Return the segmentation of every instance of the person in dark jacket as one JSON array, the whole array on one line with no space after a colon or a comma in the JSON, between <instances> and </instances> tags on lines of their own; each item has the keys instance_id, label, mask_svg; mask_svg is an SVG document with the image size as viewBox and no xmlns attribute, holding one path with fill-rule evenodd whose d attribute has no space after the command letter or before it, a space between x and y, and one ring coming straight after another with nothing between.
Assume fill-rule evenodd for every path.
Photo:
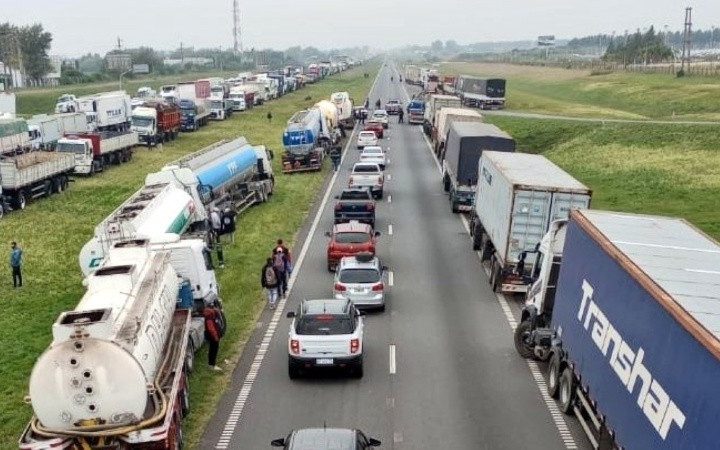
<instances>
[{"instance_id":1,"label":"person in dark jacket","mask_svg":"<svg viewBox=\"0 0 720 450\"><path fill-rule=\"evenodd\" d=\"M403 123L404 121L404 112L401 107L398 112L398 121L399 123Z\"/></svg>"},{"instance_id":2,"label":"person in dark jacket","mask_svg":"<svg viewBox=\"0 0 720 450\"><path fill-rule=\"evenodd\" d=\"M12 270L13 284L15 288L22 287L23 283L21 270L22 262L22 250L14 240L11 244L10 265Z\"/></svg>"},{"instance_id":3,"label":"person in dark jacket","mask_svg":"<svg viewBox=\"0 0 720 450\"><path fill-rule=\"evenodd\" d=\"M261 285L267 292L267 296L268 304L270 309L275 309L276 304L279 296L279 292L280 274L273 264L273 258L267 258L266 263L263 267L261 273Z\"/></svg>"},{"instance_id":4,"label":"person in dark jacket","mask_svg":"<svg viewBox=\"0 0 720 450\"><path fill-rule=\"evenodd\" d=\"M289 255L285 251L282 245L273 249L272 258L272 263L279 275L278 294L283 297L286 297L288 286L288 274L290 267Z\"/></svg>"},{"instance_id":5,"label":"person in dark jacket","mask_svg":"<svg viewBox=\"0 0 720 450\"><path fill-rule=\"evenodd\" d=\"M329 154L333 167L333 171L338 171L340 165L341 159L341 147L336 145L337 146L333 146Z\"/></svg>"},{"instance_id":6,"label":"person in dark jacket","mask_svg":"<svg viewBox=\"0 0 720 450\"><path fill-rule=\"evenodd\" d=\"M221 336L221 331L218 324L221 320L220 316L220 312L216 307L206 306L203 312L205 328L205 338L207 341L209 346L208 355L208 363L212 371L222 371L222 368L217 366L217 358Z\"/></svg>"},{"instance_id":7,"label":"person in dark jacket","mask_svg":"<svg viewBox=\"0 0 720 450\"><path fill-rule=\"evenodd\" d=\"M223 212L221 220L222 222L222 235L229 235L230 241L234 243L234 234L236 230L236 223L235 219L237 214L230 208L226 207Z\"/></svg>"}]
</instances>

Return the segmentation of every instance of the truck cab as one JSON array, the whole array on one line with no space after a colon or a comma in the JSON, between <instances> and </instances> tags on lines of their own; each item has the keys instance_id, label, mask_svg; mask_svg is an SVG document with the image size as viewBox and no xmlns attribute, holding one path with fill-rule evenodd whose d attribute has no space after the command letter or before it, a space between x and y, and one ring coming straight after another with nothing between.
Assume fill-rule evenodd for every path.
<instances>
[{"instance_id":1,"label":"truck cab","mask_svg":"<svg viewBox=\"0 0 720 450\"><path fill-rule=\"evenodd\" d=\"M77 99L75 95L69 94L62 94L58 99L56 103L55 112L58 113L62 113L75 112L79 110Z\"/></svg>"},{"instance_id":2,"label":"truck cab","mask_svg":"<svg viewBox=\"0 0 720 450\"><path fill-rule=\"evenodd\" d=\"M137 132L140 140L149 144L154 141L154 139L157 134L157 112L155 108L139 106L133 110L131 118L131 130Z\"/></svg>"},{"instance_id":3,"label":"truck cab","mask_svg":"<svg viewBox=\"0 0 720 450\"><path fill-rule=\"evenodd\" d=\"M234 109L232 101L227 99L214 97L216 98L210 98L209 102L210 104L210 112L212 117L216 120L224 120L232 115Z\"/></svg>"},{"instance_id":4,"label":"truck cab","mask_svg":"<svg viewBox=\"0 0 720 450\"><path fill-rule=\"evenodd\" d=\"M102 166L99 160L95 160L93 151L92 142L88 139L63 138L58 141L56 149L57 152L74 154L75 160L75 173L87 175L97 172L102 171Z\"/></svg>"},{"instance_id":5,"label":"truck cab","mask_svg":"<svg viewBox=\"0 0 720 450\"><path fill-rule=\"evenodd\" d=\"M247 109L247 106L245 100L245 91L232 89L229 95L229 99L231 100L233 109L235 111L243 111Z\"/></svg>"}]
</instances>

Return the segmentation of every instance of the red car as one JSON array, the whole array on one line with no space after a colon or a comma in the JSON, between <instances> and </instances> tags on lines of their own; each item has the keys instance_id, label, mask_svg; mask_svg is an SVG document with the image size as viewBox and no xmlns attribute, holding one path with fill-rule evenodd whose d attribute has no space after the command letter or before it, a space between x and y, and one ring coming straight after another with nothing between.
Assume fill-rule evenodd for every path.
<instances>
[{"instance_id":1,"label":"red car","mask_svg":"<svg viewBox=\"0 0 720 450\"><path fill-rule=\"evenodd\" d=\"M382 139L384 135L384 129L382 124L378 122L369 122L365 124L363 131L373 131L379 139Z\"/></svg>"},{"instance_id":2,"label":"red car","mask_svg":"<svg viewBox=\"0 0 720 450\"><path fill-rule=\"evenodd\" d=\"M329 271L334 271L342 257L353 256L360 253L368 253L373 256L375 255L375 249L377 237L381 234L373 230L372 226L355 221L333 225L333 231L325 234L331 238L327 250L327 266Z\"/></svg>"}]
</instances>

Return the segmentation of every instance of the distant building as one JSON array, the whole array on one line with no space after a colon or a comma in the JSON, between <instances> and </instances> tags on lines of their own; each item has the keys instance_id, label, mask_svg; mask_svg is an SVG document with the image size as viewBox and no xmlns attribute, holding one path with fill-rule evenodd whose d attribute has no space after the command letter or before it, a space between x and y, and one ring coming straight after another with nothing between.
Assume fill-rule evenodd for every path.
<instances>
[{"instance_id":1,"label":"distant building","mask_svg":"<svg viewBox=\"0 0 720 450\"><path fill-rule=\"evenodd\" d=\"M20 70L9 66L6 67L4 63L0 62L0 82L3 86L0 91L9 89L14 88L22 88L26 86L25 81L23 75Z\"/></svg>"},{"instance_id":2,"label":"distant building","mask_svg":"<svg viewBox=\"0 0 720 450\"><path fill-rule=\"evenodd\" d=\"M125 71L131 69L132 62L130 54L122 53L110 53L105 56L105 62L107 70L112 71Z\"/></svg>"},{"instance_id":3,"label":"distant building","mask_svg":"<svg viewBox=\"0 0 720 450\"><path fill-rule=\"evenodd\" d=\"M203 66L208 65L212 65L214 62L212 58L198 57L186 57L182 59L164 59L162 64L169 66L175 66L188 64L192 65Z\"/></svg>"}]
</instances>

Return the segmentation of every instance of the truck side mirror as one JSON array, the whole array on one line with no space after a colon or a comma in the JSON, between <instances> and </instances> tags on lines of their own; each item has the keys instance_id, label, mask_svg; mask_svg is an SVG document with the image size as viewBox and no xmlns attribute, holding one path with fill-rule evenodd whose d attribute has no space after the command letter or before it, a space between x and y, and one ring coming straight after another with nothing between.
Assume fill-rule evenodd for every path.
<instances>
[{"instance_id":1,"label":"truck side mirror","mask_svg":"<svg viewBox=\"0 0 720 450\"><path fill-rule=\"evenodd\" d=\"M296 316L295 312L293 311L288 311L286 315L287 318L295 318Z\"/></svg>"},{"instance_id":2,"label":"truck side mirror","mask_svg":"<svg viewBox=\"0 0 720 450\"><path fill-rule=\"evenodd\" d=\"M280 439L275 439L271 441L271 446L276 447L284 447L285 445L285 439L283 438L278 438Z\"/></svg>"},{"instance_id":3,"label":"truck side mirror","mask_svg":"<svg viewBox=\"0 0 720 450\"><path fill-rule=\"evenodd\" d=\"M381 445L381 441L378 440L373 438L369 438L368 443L369 446L374 447L378 447Z\"/></svg>"}]
</instances>

